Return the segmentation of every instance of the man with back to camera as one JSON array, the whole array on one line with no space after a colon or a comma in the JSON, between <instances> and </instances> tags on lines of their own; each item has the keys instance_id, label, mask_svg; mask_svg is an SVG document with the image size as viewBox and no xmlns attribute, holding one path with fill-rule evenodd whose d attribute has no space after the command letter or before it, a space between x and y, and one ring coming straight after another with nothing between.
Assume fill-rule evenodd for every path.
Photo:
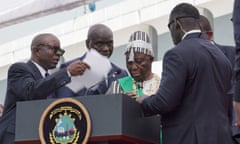
<instances>
[{"instance_id":1,"label":"man with back to camera","mask_svg":"<svg viewBox=\"0 0 240 144\"><path fill-rule=\"evenodd\" d=\"M168 25L175 47L166 52L163 61L163 69L160 86L158 91L155 95L138 97L137 101L142 104L142 108L146 116L161 114L162 118L163 144L232 144L231 127L229 121L228 114L230 107L231 98L227 94L231 87L232 69L229 61L219 48L215 46L207 39L205 34L200 32L199 21L200 16L198 10L193 5L186 3L181 3L174 7L170 15Z\"/></svg>"},{"instance_id":2,"label":"man with back to camera","mask_svg":"<svg viewBox=\"0 0 240 144\"><path fill-rule=\"evenodd\" d=\"M109 59L112 54L113 50L113 33L111 29L105 25L101 24L96 24L92 26L91 26L88 32L86 43L86 47L89 49L94 49L102 55L108 57ZM57 97L64 97L83 96L88 95L105 94L108 88L111 84L111 83L117 79L128 75L128 73L127 72L116 65L112 63L111 64L112 68L108 74L106 79L99 83L98 88L95 90L84 88L75 93L70 89L68 87L64 87L59 90L58 93ZM86 53L84 55L80 57L61 65L61 68L63 68L75 61L78 60L82 61L85 57ZM84 71L87 69L83 67Z\"/></svg>"},{"instance_id":3,"label":"man with back to camera","mask_svg":"<svg viewBox=\"0 0 240 144\"><path fill-rule=\"evenodd\" d=\"M235 46L235 59L234 76L235 83L234 100L234 104L235 120L233 132L234 137L240 144L240 0L234 0L233 10L232 17L233 27Z\"/></svg>"},{"instance_id":4,"label":"man with back to camera","mask_svg":"<svg viewBox=\"0 0 240 144\"><path fill-rule=\"evenodd\" d=\"M234 105L234 108L236 112L236 121L235 125L238 126L240 126L240 13L240 0L236 0L234 1L233 10L232 20L233 22L233 28L235 44L235 68L234 66L235 74L235 79L236 83L235 88Z\"/></svg>"},{"instance_id":5,"label":"man with back to camera","mask_svg":"<svg viewBox=\"0 0 240 144\"><path fill-rule=\"evenodd\" d=\"M48 70L55 68L60 58L65 52L60 46L60 42L58 38L54 35L49 33L43 33L45 34L40 34L33 38L31 45L31 58L28 62L24 63L16 63L10 66L8 71L7 86L6 96L4 106L3 114L0 120L0 144L14 144L15 134L16 108L16 103L19 101L25 101L32 100L45 99L49 96L54 95L57 89L65 85L71 81L71 76L81 75L84 71L79 67L83 65L88 68L90 67L88 65L80 61L76 61L64 69L62 69L48 76Z\"/></svg>"}]
</instances>

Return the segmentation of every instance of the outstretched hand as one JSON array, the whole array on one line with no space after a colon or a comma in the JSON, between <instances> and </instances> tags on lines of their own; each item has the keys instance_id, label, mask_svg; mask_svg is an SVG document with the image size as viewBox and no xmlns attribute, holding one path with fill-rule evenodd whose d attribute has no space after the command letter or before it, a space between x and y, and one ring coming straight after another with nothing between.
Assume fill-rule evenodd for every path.
<instances>
[{"instance_id":1,"label":"outstretched hand","mask_svg":"<svg viewBox=\"0 0 240 144\"><path fill-rule=\"evenodd\" d=\"M134 99L138 98L137 97L136 93L132 92L126 92L125 94L130 97Z\"/></svg>"},{"instance_id":2,"label":"outstretched hand","mask_svg":"<svg viewBox=\"0 0 240 144\"><path fill-rule=\"evenodd\" d=\"M143 101L144 100L148 97L147 95L137 96L136 93L132 92L129 92L125 93L126 95L134 99L136 99L137 102L141 104Z\"/></svg>"},{"instance_id":3,"label":"outstretched hand","mask_svg":"<svg viewBox=\"0 0 240 144\"><path fill-rule=\"evenodd\" d=\"M240 121L236 121L234 124L234 126L238 126L239 128L240 124Z\"/></svg>"},{"instance_id":4,"label":"outstretched hand","mask_svg":"<svg viewBox=\"0 0 240 144\"><path fill-rule=\"evenodd\" d=\"M148 96L147 95L143 95L139 97L136 99L137 102L141 104Z\"/></svg>"}]
</instances>

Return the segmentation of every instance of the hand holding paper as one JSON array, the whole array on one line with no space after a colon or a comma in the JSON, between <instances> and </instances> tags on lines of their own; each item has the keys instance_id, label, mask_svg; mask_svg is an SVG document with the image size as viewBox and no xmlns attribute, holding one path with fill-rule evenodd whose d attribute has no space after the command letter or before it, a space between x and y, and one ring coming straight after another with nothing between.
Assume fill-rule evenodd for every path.
<instances>
[{"instance_id":1,"label":"hand holding paper","mask_svg":"<svg viewBox=\"0 0 240 144\"><path fill-rule=\"evenodd\" d=\"M85 87L85 88L89 88L103 80L105 78L106 78L108 73L111 69L111 64L108 58L99 54L96 50L92 49L90 49L87 53L85 58L86 59L82 60L90 66L90 69L87 69L84 73L84 74L80 76L76 76L72 77L71 82L66 86L68 87L75 92L76 92Z\"/></svg>"},{"instance_id":2,"label":"hand holding paper","mask_svg":"<svg viewBox=\"0 0 240 144\"><path fill-rule=\"evenodd\" d=\"M69 71L72 77L73 76L81 75L86 71L84 70L90 69L90 66L86 63L82 61L79 60L75 61L67 66L68 73Z\"/></svg>"}]
</instances>

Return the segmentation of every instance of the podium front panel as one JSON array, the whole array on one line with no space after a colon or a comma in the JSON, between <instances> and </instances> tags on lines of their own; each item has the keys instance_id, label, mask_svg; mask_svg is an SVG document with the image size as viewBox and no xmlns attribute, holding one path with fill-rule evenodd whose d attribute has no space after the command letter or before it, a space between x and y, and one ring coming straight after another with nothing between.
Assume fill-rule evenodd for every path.
<instances>
[{"instance_id":1,"label":"podium front panel","mask_svg":"<svg viewBox=\"0 0 240 144\"><path fill-rule=\"evenodd\" d=\"M90 140L97 140L102 137L105 138L109 137L109 139L116 137L121 137L137 139L151 142L152 143L159 143L160 123L160 119L158 116L150 117L143 117L140 104L139 104L134 100L124 95L94 95L90 96L84 96L75 98L84 105L89 113L91 121L91 133ZM16 133L15 140L16 142L27 141L39 141L39 136L38 132L40 120L42 114L45 110L55 99L48 99L46 100L39 100L20 102L17 103Z\"/></svg>"}]
</instances>

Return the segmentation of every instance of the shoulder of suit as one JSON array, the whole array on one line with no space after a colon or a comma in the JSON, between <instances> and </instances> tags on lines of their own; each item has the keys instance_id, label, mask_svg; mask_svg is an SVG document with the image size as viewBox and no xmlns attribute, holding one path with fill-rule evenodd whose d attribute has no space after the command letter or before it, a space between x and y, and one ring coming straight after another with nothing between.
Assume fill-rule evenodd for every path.
<instances>
[{"instance_id":1,"label":"shoulder of suit","mask_svg":"<svg viewBox=\"0 0 240 144\"><path fill-rule=\"evenodd\" d=\"M30 63L18 62L13 64L9 67L8 71L14 71L18 70L25 71L32 71L34 69L32 65L35 65L33 64L31 65Z\"/></svg>"},{"instance_id":2,"label":"shoulder of suit","mask_svg":"<svg viewBox=\"0 0 240 144\"><path fill-rule=\"evenodd\" d=\"M233 46L228 45L224 45L218 44L216 42L216 46L218 46L218 47L223 49L227 51L230 51L235 52L235 47Z\"/></svg>"},{"instance_id":3,"label":"shoulder of suit","mask_svg":"<svg viewBox=\"0 0 240 144\"><path fill-rule=\"evenodd\" d=\"M26 63L22 62L17 62L13 64L9 67L11 68L12 67L28 67L30 66Z\"/></svg>"}]
</instances>

